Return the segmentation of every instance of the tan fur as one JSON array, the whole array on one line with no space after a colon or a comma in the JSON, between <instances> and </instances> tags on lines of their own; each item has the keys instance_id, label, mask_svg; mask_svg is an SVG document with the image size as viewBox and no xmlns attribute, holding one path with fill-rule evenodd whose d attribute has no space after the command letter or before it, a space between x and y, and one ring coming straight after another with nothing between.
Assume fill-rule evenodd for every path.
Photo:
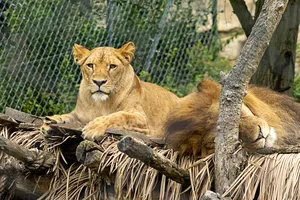
<instances>
[{"instance_id":1,"label":"tan fur","mask_svg":"<svg viewBox=\"0 0 300 200\"><path fill-rule=\"evenodd\" d=\"M292 98L282 94L277 93L265 88L250 87L242 105L239 135L243 145L247 150L252 151L266 147L280 146L290 144L298 144L300 137L300 104L296 103ZM221 87L218 83L208 80L203 80L198 86L198 91L184 97L171 113L165 127L166 131L166 142L173 148L179 150L181 154L187 154L191 153L195 156L205 157L214 152L214 141L216 130L216 124L218 116L219 99L220 95Z\"/></svg>"},{"instance_id":2,"label":"tan fur","mask_svg":"<svg viewBox=\"0 0 300 200\"><path fill-rule=\"evenodd\" d=\"M89 50L75 43L73 55L76 63L80 64L81 71L83 77L81 81L77 102L74 111L68 114L48 117L48 119L59 123L68 123L76 120L86 126L83 129L83 137L87 139L94 140L100 139L107 127L121 128L129 130L137 131L157 137L163 137L162 129L167 117L168 112L177 102L179 98L170 92L154 84L143 82L136 76L130 63L134 55L135 48L134 43L130 42L117 49L110 47L99 47ZM94 81L102 82L103 84L99 87Z\"/></svg>"}]
</instances>

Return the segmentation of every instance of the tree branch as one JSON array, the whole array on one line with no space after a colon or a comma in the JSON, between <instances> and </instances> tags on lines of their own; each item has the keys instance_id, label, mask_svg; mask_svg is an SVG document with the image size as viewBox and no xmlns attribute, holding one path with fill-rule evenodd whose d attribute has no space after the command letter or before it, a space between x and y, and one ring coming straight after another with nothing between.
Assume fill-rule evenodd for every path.
<instances>
[{"instance_id":1,"label":"tree branch","mask_svg":"<svg viewBox=\"0 0 300 200\"><path fill-rule=\"evenodd\" d=\"M50 176L52 175L44 175L39 180L38 176L32 175L28 175L28 173L24 172L24 169L20 168L18 164L14 163L18 161L15 161L7 165L0 167L0 199L11 199L10 197L14 197L13 199L38 199L42 194L46 192L49 185L51 179ZM38 183L38 188L37 186Z\"/></svg>"},{"instance_id":2,"label":"tree branch","mask_svg":"<svg viewBox=\"0 0 300 200\"><path fill-rule=\"evenodd\" d=\"M234 12L237 16L244 31L247 37L249 36L253 27L255 22L251 14L248 9L246 4L244 0L230 0L230 2Z\"/></svg>"},{"instance_id":3,"label":"tree branch","mask_svg":"<svg viewBox=\"0 0 300 200\"><path fill-rule=\"evenodd\" d=\"M130 136L138 139L144 142L144 143L153 147L164 147L165 145L165 140L161 138L155 138L147 136L138 132L125 130L124 129L116 128L107 128L105 131L105 135L113 136L113 137L118 139L119 140L126 136Z\"/></svg>"},{"instance_id":4,"label":"tree branch","mask_svg":"<svg viewBox=\"0 0 300 200\"><path fill-rule=\"evenodd\" d=\"M166 6L164 10L164 12L158 25L158 29L156 34L153 40L153 42L151 46L150 50L145 62L144 67L143 69L147 72L149 72L151 67L151 62L157 47L163 31L165 27L166 22L168 18L168 14L170 9L171 9L173 2L173 0L168 0Z\"/></svg>"},{"instance_id":5,"label":"tree branch","mask_svg":"<svg viewBox=\"0 0 300 200\"><path fill-rule=\"evenodd\" d=\"M77 160L84 165L92 169L97 170L98 170L99 166L99 163L101 160L104 150L103 148L94 142L86 140L84 140L77 146L76 153Z\"/></svg>"},{"instance_id":6,"label":"tree branch","mask_svg":"<svg viewBox=\"0 0 300 200\"><path fill-rule=\"evenodd\" d=\"M236 152L238 144L238 132L240 115L240 111L246 86L257 68L258 64L266 49L274 31L278 24L287 5L288 0L266 0L261 12L243 49L237 61L236 65L222 81L223 85L221 94L219 112L219 118L217 124L217 134L215 140L216 145L215 160L216 160L215 167L216 187L216 191L221 194L228 189L230 185L236 178L243 168L246 161L245 154L243 151Z\"/></svg>"},{"instance_id":7,"label":"tree branch","mask_svg":"<svg viewBox=\"0 0 300 200\"><path fill-rule=\"evenodd\" d=\"M180 168L177 164L172 162L168 159L156 152L151 148L136 140L128 136L124 138L118 143L118 147L120 151L128 155L129 157L137 159L141 161L147 165L157 170L163 174L167 177L185 186L189 186L190 184L190 180L189 173L187 170Z\"/></svg>"},{"instance_id":8,"label":"tree branch","mask_svg":"<svg viewBox=\"0 0 300 200\"><path fill-rule=\"evenodd\" d=\"M271 154L276 153L283 154L287 154L300 153L300 146L299 146L289 145L291 146L286 146L278 148L279 147L270 147L257 150L256 149L254 153L265 154Z\"/></svg>"},{"instance_id":9,"label":"tree branch","mask_svg":"<svg viewBox=\"0 0 300 200\"><path fill-rule=\"evenodd\" d=\"M204 195L200 197L200 200L226 200L218 194L213 192L209 190L207 191L206 191Z\"/></svg>"},{"instance_id":10,"label":"tree branch","mask_svg":"<svg viewBox=\"0 0 300 200\"><path fill-rule=\"evenodd\" d=\"M22 161L29 170L36 171L36 170L43 171L48 169L55 164L55 157L51 154L41 151L35 151L29 150L26 148L1 136L0 137L0 150L9 155L12 156L20 161Z\"/></svg>"}]
</instances>

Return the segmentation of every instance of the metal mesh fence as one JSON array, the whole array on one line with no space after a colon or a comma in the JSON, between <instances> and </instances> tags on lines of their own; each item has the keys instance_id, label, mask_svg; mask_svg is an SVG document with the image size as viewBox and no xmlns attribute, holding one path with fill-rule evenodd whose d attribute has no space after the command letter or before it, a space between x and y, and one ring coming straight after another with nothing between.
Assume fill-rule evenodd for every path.
<instances>
[{"instance_id":1,"label":"metal mesh fence","mask_svg":"<svg viewBox=\"0 0 300 200\"><path fill-rule=\"evenodd\" d=\"M56 113L64 113L73 109L79 85L80 75L79 67L73 64L72 48L75 43L91 48L98 46L108 46L119 47L130 40L136 44L136 54L132 65L141 79L159 84L171 90L181 96L186 94L189 89L189 84L193 85L205 70L206 63L213 60L217 54L220 45L217 38L216 17L216 0L22 0L0 0L0 113L8 106L30 113L41 115L50 115Z\"/></svg>"}]
</instances>

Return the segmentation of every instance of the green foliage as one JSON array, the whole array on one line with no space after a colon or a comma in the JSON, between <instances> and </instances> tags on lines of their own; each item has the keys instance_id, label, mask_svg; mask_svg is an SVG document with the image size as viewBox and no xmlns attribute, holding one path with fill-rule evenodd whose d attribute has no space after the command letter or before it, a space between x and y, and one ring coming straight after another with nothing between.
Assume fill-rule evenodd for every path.
<instances>
[{"instance_id":1,"label":"green foliage","mask_svg":"<svg viewBox=\"0 0 300 200\"><path fill-rule=\"evenodd\" d=\"M224 72L228 71L232 68L231 67L226 59L222 58L221 58L216 55L219 52L213 51L214 52L209 51L208 47L202 45L199 41L195 46L191 47L188 51L189 56L189 60L187 66L188 67L191 74L191 78L193 78L195 74L199 74L203 77L204 74L206 74L211 78L215 80L219 80L220 76L220 71L224 71Z\"/></svg>"},{"instance_id":2,"label":"green foliage","mask_svg":"<svg viewBox=\"0 0 300 200\"><path fill-rule=\"evenodd\" d=\"M78 91L78 83L80 74L79 67L74 64L71 54L73 46L75 42L88 47L94 47L105 35L105 29L98 26L98 23L89 12L82 13L79 4L71 1L49 0L45 1L27 0L25 1L11 0L5 13L10 36L8 44L11 46L0 46L0 74L3 78L0 87L0 110L2 110L7 106L11 106L26 112L39 115L47 115L70 112L73 109L76 101L76 95ZM20 49L12 53L11 49Z\"/></svg>"},{"instance_id":3,"label":"green foliage","mask_svg":"<svg viewBox=\"0 0 300 200\"><path fill-rule=\"evenodd\" d=\"M207 46L202 45L200 41L197 44L188 49L186 49L188 57L187 61L182 68L187 72L188 72L185 76L185 80L189 80L187 84L186 81L177 80L177 77L173 75L176 74L176 67L172 67L172 62L166 62L163 68L156 67L158 70L167 69L166 75L164 79L160 85L176 94L181 97L186 95L191 92L202 79L206 76L214 80L218 81L220 78L220 71L227 72L232 68L226 58L221 58L217 56L218 52L216 49L222 49L220 48L215 48L214 51L210 51ZM171 61L177 54L178 49L175 48L167 55L166 60ZM152 79L149 73L143 71L140 75L142 74L141 78L147 77L147 80L152 80Z\"/></svg>"},{"instance_id":4,"label":"green foliage","mask_svg":"<svg viewBox=\"0 0 300 200\"><path fill-rule=\"evenodd\" d=\"M218 53L222 46L217 39L216 26L200 31L199 27L212 27L210 18L212 9L205 6L196 12L192 5L193 1L174 0L166 21L161 24L168 0L133 0L99 1L49 0L45 1L31 0L7 0L8 4L4 14L8 32L7 45L0 46L0 75L2 79L0 83L0 111L6 106L11 106L26 112L39 115L49 115L70 112L74 107L79 86L80 74L79 67L74 64L71 54L72 46L77 43L89 48L107 45L115 47L119 47L126 42L133 41L137 46L135 58L132 64L142 80L157 83L181 96L186 95L203 77L205 73L213 78L218 79L219 70L227 71L229 66L226 60L218 58ZM150 70L142 71L150 51L155 52L151 61ZM88 2L98 2L92 7ZM158 46L153 45L156 37Z\"/></svg>"},{"instance_id":5,"label":"green foliage","mask_svg":"<svg viewBox=\"0 0 300 200\"><path fill-rule=\"evenodd\" d=\"M299 73L295 75L294 79L294 83L293 88L294 86L293 91L293 96L298 99L300 100L300 75Z\"/></svg>"},{"instance_id":6,"label":"green foliage","mask_svg":"<svg viewBox=\"0 0 300 200\"><path fill-rule=\"evenodd\" d=\"M300 72L296 72L294 79L293 92L293 96L299 100L300 100ZM300 44L297 44L296 49L296 59L299 59L300 55Z\"/></svg>"}]
</instances>

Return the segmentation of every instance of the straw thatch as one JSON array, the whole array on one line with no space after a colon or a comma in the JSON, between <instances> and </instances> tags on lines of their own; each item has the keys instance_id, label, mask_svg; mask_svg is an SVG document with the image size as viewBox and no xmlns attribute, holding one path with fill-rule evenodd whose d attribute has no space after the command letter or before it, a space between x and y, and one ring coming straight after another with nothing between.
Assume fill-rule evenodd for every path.
<instances>
[{"instance_id":1,"label":"straw thatch","mask_svg":"<svg viewBox=\"0 0 300 200\"><path fill-rule=\"evenodd\" d=\"M300 199L300 186L299 182L300 176L300 153L296 154L282 154L260 155L251 155L248 160L248 165L231 186L225 194L229 194L234 199L254 199L263 200L267 199L278 200L288 199L291 200L296 199Z\"/></svg>"},{"instance_id":2,"label":"straw thatch","mask_svg":"<svg viewBox=\"0 0 300 200\"><path fill-rule=\"evenodd\" d=\"M44 163L23 163L0 151L0 199L44 199L169 199L199 199L207 190L212 189L214 171L213 154L202 160L196 160L190 156L180 157L173 150L156 147L152 150L177 164L183 169L188 170L189 174L190 186L185 187L136 159L130 158L125 154L119 151L117 145L119 141L112 137L106 137L99 143L96 150L100 152L97 158L98 164L85 166L76 159L76 147L83 142L79 137L68 133L60 134L51 134L34 129L28 130L14 128L7 124L2 126L0 135L32 151L41 151L51 153L55 158L55 163L47 168L46 172L35 167ZM275 154L265 155L255 154L249 156L248 164L244 170L223 196L229 196L233 199L299 199L300 195L299 173L300 169L300 154Z\"/></svg>"},{"instance_id":3,"label":"straw thatch","mask_svg":"<svg viewBox=\"0 0 300 200\"><path fill-rule=\"evenodd\" d=\"M180 199L180 197L186 199L198 199L206 190L211 188L213 172L213 157L211 156L195 164L195 160L191 157L187 157L179 158L178 153L168 149L162 149L154 148L154 151L177 163L181 167L189 170L192 185L187 188L183 188L181 184L175 182L162 175L156 170L135 159L129 157L118 150L117 146L118 140L109 137L100 142L101 146L104 150L97 169L91 169L77 162L69 163L65 157L61 147L61 140L68 141L61 138L51 142L44 140L43 133L36 131L19 131L9 134L6 127L1 130L1 135L27 148L35 148L38 142L40 149L48 151L54 154L56 158L56 163L47 173L51 177L47 186L48 188L45 192L39 199L82 199L86 198L95 199ZM14 159L7 156L3 156L0 161L6 164ZM40 175L39 180L43 179L45 175ZM37 182L37 188L39 183Z\"/></svg>"}]
</instances>

